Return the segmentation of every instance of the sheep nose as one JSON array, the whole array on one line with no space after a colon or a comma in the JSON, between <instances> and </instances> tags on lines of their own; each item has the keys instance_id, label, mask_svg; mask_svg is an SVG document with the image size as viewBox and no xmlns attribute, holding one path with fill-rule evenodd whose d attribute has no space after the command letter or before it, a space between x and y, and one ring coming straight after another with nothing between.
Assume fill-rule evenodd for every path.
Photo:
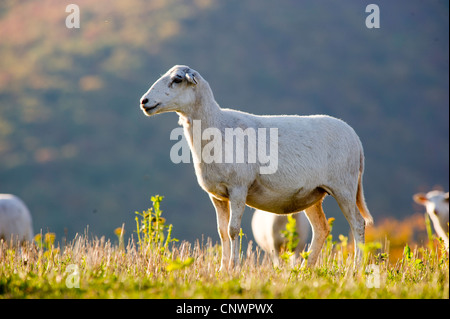
<instances>
[{"instance_id":1,"label":"sheep nose","mask_svg":"<svg viewBox=\"0 0 450 319\"><path fill-rule=\"evenodd\" d=\"M145 98L141 100L141 104L144 105L147 103L148 103L149 100L146 98Z\"/></svg>"}]
</instances>

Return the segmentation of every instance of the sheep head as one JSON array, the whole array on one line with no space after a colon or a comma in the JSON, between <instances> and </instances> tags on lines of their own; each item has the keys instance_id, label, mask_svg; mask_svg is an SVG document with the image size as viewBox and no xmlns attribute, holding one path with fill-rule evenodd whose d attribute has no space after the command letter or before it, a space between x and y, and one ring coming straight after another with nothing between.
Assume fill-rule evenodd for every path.
<instances>
[{"instance_id":1,"label":"sheep head","mask_svg":"<svg viewBox=\"0 0 450 319\"><path fill-rule=\"evenodd\" d=\"M431 215L433 214L439 216L445 214L448 216L449 204L449 192L445 193L441 191L431 191L426 194L422 193L415 194L413 197L414 201L417 203L425 206L428 213Z\"/></svg>"},{"instance_id":2,"label":"sheep head","mask_svg":"<svg viewBox=\"0 0 450 319\"><path fill-rule=\"evenodd\" d=\"M151 116L155 114L174 111L177 112L188 112L194 103L196 98L195 90L200 78L199 74L194 70L186 66L180 65L176 65L159 78L141 98L140 101L140 107L146 116Z\"/></svg>"}]
</instances>

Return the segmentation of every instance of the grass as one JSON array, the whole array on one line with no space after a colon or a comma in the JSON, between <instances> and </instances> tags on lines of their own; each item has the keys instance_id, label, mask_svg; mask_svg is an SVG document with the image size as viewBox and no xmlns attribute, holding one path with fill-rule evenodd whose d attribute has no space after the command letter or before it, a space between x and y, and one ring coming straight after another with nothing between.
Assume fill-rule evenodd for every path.
<instances>
[{"instance_id":1,"label":"grass","mask_svg":"<svg viewBox=\"0 0 450 319\"><path fill-rule=\"evenodd\" d=\"M55 245L55 237L51 234L38 235L36 242L20 246L0 241L0 298L212 298L243 298L247 299L262 298L425 298L449 299L449 265L447 253L441 251L441 244L411 247L405 244L402 256L395 261L391 261L385 247L383 252L379 242L370 242L364 246L364 262L358 267L353 267L352 250L347 237L340 235L338 242L329 237L315 269L292 266L287 260L278 267L274 267L268 258L250 241L246 250L241 253L241 269L230 274L218 272L221 253L220 245L209 240L192 243L176 241L172 236L172 228L161 216L160 204L162 197L153 197L153 207L145 212L136 214L136 231L125 246L123 239L123 228L117 228L118 244L104 238L91 238L88 234L78 235L71 241Z\"/></svg>"}]
</instances>

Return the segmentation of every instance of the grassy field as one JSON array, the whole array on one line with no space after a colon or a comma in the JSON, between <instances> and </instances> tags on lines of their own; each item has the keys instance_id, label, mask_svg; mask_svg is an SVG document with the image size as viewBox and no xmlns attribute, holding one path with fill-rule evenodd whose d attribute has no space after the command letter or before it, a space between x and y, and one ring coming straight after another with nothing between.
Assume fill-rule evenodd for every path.
<instances>
[{"instance_id":1,"label":"grassy field","mask_svg":"<svg viewBox=\"0 0 450 319\"><path fill-rule=\"evenodd\" d=\"M265 255L250 242L241 254L241 270L230 274L219 273L221 248L210 240L192 243L175 241L172 233L176 233L161 215L159 207L161 198L153 197L153 208L136 215L136 231L127 243L123 243L121 228L115 230L118 238L112 242L103 238L91 238L86 234L77 236L71 241L55 244L54 234L38 234L34 243L19 246L0 241L0 298L185 298L235 298L239 299L268 298L415 298L449 299L449 263L447 253L443 252L440 244L411 248L405 244L401 257L393 261L389 258L389 248L386 243L370 242L364 246L364 259L361 265L355 269L353 265L351 248L346 237L340 235L338 240L329 237L315 269L302 268L298 265L291 265L287 254L279 267L274 267Z\"/></svg>"}]
</instances>

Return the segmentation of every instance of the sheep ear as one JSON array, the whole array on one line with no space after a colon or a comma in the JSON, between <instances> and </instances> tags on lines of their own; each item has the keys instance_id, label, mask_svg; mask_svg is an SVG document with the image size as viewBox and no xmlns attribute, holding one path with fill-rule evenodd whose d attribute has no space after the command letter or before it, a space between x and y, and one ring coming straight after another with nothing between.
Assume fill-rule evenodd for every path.
<instances>
[{"instance_id":1,"label":"sheep ear","mask_svg":"<svg viewBox=\"0 0 450 319\"><path fill-rule=\"evenodd\" d=\"M188 82L189 82L195 85L198 84L197 79L195 77L195 73L191 70L190 69L186 71L186 75L185 76Z\"/></svg>"},{"instance_id":2,"label":"sheep ear","mask_svg":"<svg viewBox=\"0 0 450 319\"><path fill-rule=\"evenodd\" d=\"M444 201L445 199L448 203L449 201L449 192L448 192L444 194Z\"/></svg>"},{"instance_id":3,"label":"sheep ear","mask_svg":"<svg viewBox=\"0 0 450 319\"><path fill-rule=\"evenodd\" d=\"M419 204L424 205L427 201L426 195L423 193L418 193L413 196L414 201Z\"/></svg>"}]
</instances>

